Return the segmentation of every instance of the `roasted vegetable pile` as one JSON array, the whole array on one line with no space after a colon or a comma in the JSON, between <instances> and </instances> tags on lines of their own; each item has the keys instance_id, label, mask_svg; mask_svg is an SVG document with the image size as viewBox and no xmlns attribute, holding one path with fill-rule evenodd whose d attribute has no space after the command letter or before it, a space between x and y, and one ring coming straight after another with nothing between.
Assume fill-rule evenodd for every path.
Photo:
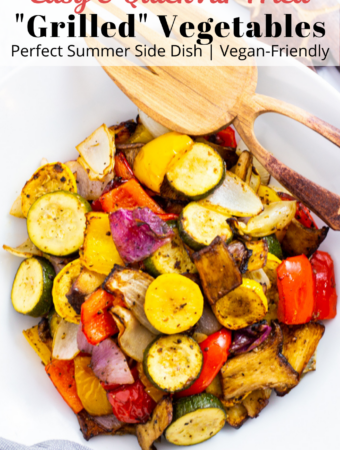
<instances>
[{"instance_id":1,"label":"roasted vegetable pile","mask_svg":"<svg viewBox=\"0 0 340 450\"><path fill-rule=\"evenodd\" d=\"M43 163L26 184L11 210L13 216L27 219L28 240L16 248L4 246L5 250L23 259L14 280L11 298L16 312L41 319L38 324L22 333L45 366L45 371L67 404L76 414L85 440L103 434L135 434L142 450L151 450L162 435L174 445L189 445L203 442L218 433L226 424L237 429L249 418L256 418L268 403L273 390L280 396L286 395L301 382L304 375L316 369L316 349L326 327L319 321L335 318L337 297L332 257L318 248L327 235L328 227L318 228L308 209L284 189L269 185L270 175L241 143L237 146L232 127L197 139L164 129L142 113L140 118L109 127L103 125L77 146L79 159L62 163Z\"/></svg>"}]
</instances>

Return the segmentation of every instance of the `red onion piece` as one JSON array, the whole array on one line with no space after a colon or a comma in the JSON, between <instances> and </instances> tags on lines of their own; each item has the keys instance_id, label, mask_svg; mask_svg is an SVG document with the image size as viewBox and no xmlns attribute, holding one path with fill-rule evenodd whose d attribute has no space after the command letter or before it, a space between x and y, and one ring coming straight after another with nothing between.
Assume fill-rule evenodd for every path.
<instances>
[{"instance_id":1,"label":"red onion piece","mask_svg":"<svg viewBox=\"0 0 340 450\"><path fill-rule=\"evenodd\" d=\"M96 376L103 382L107 384L130 384L134 383L134 379L129 368L125 355L123 353L112 339L106 339L92 349L91 367Z\"/></svg>"},{"instance_id":2,"label":"red onion piece","mask_svg":"<svg viewBox=\"0 0 340 450\"><path fill-rule=\"evenodd\" d=\"M266 321L262 321L248 327L238 330L233 333L233 340L229 352L235 355L251 351L257 347L265 341L271 332L271 328Z\"/></svg>"},{"instance_id":3,"label":"red onion piece","mask_svg":"<svg viewBox=\"0 0 340 450\"><path fill-rule=\"evenodd\" d=\"M69 161L65 163L76 177L77 183L77 188L78 194L87 200L96 200L102 195L104 190L113 177L112 173L108 174L102 181L92 181L90 180L86 171L81 165L78 161Z\"/></svg>"},{"instance_id":4,"label":"red onion piece","mask_svg":"<svg viewBox=\"0 0 340 450\"><path fill-rule=\"evenodd\" d=\"M218 331L222 328L221 324L217 321L216 317L212 311L209 305L205 304L204 307L203 313L200 319L197 324L195 331L199 333L202 333L208 336Z\"/></svg>"},{"instance_id":5,"label":"red onion piece","mask_svg":"<svg viewBox=\"0 0 340 450\"><path fill-rule=\"evenodd\" d=\"M77 334L77 342L78 348L81 352L89 354L92 354L94 346L88 342L86 337L82 330L82 323L80 323Z\"/></svg>"},{"instance_id":6,"label":"red onion piece","mask_svg":"<svg viewBox=\"0 0 340 450\"><path fill-rule=\"evenodd\" d=\"M118 420L112 413L111 415L99 416L97 416L93 417L94 421L95 421L103 428L107 431L115 431L122 427L123 423Z\"/></svg>"},{"instance_id":7,"label":"red onion piece","mask_svg":"<svg viewBox=\"0 0 340 450\"><path fill-rule=\"evenodd\" d=\"M140 261L149 256L162 246L167 243L174 234L171 228L162 220L148 208L139 208L132 210L120 209L110 214L110 224L112 236L118 251L123 260L130 263Z\"/></svg>"}]
</instances>

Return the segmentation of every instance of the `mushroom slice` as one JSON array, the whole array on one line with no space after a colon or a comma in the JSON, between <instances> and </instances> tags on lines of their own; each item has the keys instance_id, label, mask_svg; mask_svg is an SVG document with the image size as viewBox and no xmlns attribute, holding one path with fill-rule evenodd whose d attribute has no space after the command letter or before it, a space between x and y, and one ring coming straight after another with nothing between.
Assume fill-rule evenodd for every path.
<instances>
[{"instance_id":1,"label":"mushroom slice","mask_svg":"<svg viewBox=\"0 0 340 450\"><path fill-rule=\"evenodd\" d=\"M159 439L165 430L170 424L172 421L173 413L173 409L171 399L167 397L161 400L157 405L153 412L152 416L148 422L144 424L139 424L136 428L137 438L142 450L155 450L154 443L157 439Z\"/></svg>"},{"instance_id":2,"label":"mushroom slice","mask_svg":"<svg viewBox=\"0 0 340 450\"><path fill-rule=\"evenodd\" d=\"M292 367L281 353L283 340L281 328L277 323L272 323L273 331L265 342L251 352L245 353L228 360L221 370L222 378L222 384L224 399L227 400L237 397L243 396L245 393L259 389L274 388L282 390L291 389L297 385L299 380L299 374Z\"/></svg>"},{"instance_id":3,"label":"mushroom slice","mask_svg":"<svg viewBox=\"0 0 340 450\"><path fill-rule=\"evenodd\" d=\"M140 324L130 311L120 306L116 306L111 309L111 312L119 330L118 342L120 347L124 353L139 362L143 362L143 355L146 348L156 337L156 335L152 333Z\"/></svg>"}]
</instances>

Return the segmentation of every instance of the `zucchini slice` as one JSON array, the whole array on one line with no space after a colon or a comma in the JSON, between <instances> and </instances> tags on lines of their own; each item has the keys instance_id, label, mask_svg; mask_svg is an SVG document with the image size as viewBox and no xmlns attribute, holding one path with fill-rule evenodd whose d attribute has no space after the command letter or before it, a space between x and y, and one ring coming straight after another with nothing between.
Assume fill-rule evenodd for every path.
<instances>
[{"instance_id":1,"label":"zucchini slice","mask_svg":"<svg viewBox=\"0 0 340 450\"><path fill-rule=\"evenodd\" d=\"M211 394L204 393L181 399L174 406L174 417L172 423L165 432L165 436L168 441L176 445L194 445L206 441L218 433L224 427L226 420L226 412L220 400Z\"/></svg>"},{"instance_id":2,"label":"zucchini slice","mask_svg":"<svg viewBox=\"0 0 340 450\"><path fill-rule=\"evenodd\" d=\"M143 369L150 382L154 384L160 390L171 393L177 392L189 388L200 375L203 363L203 354L197 342L192 338L186 335L180 334L169 336L162 336L153 341L144 351Z\"/></svg>"},{"instance_id":3,"label":"zucchini slice","mask_svg":"<svg viewBox=\"0 0 340 450\"><path fill-rule=\"evenodd\" d=\"M156 277L162 274L173 273L181 274L182 273L196 273L197 269L190 259L176 228L174 230L175 234L171 241L165 244L143 262L147 271L152 275Z\"/></svg>"},{"instance_id":4,"label":"zucchini slice","mask_svg":"<svg viewBox=\"0 0 340 450\"><path fill-rule=\"evenodd\" d=\"M22 212L25 218L27 216L30 208L37 199L43 195L49 193L61 190L77 193L77 187L76 180L71 170L64 164L58 162L44 165L38 169L24 187L21 194Z\"/></svg>"},{"instance_id":5,"label":"zucchini slice","mask_svg":"<svg viewBox=\"0 0 340 450\"><path fill-rule=\"evenodd\" d=\"M195 282L182 275L174 274L163 274L153 281L146 292L145 301L145 313L150 323L159 331L165 334L176 334L187 330L196 324L202 315L204 304L203 296L199 287Z\"/></svg>"},{"instance_id":6,"label":"zucchini slice","mask_svg":"<svg viewBox=\"0 0 340 450\"><path fill-rule=\"evenodd\" d=\"M166 177L169 184L173 190L178 192L189 198L196 200L202 199L208 195L223 182L226 170L224 161L218 153L211 147L202 143L195 143L189 150L182 155L180 159L176 161L166 173Z\"/></svg>"},{"instance_id":7,"label":"zucchini slice","mask_svg":"<svg viewBox=\"0 0 340 450\"><path fill-rule=\"evenodd\" d=\"M64 256L72 254L80 248L83 243L86 220L85 214L91 210L90 204L84 199L76 194L65 191L56 191L56 192L45 194L37 199L30 209L27 218L27 228L30 239L37 248L46 253L56 256Z\"/></svg>"},{"instance_id":8,"label":"zucchini slice","mask_svg":"<svg viewBox=\"0 0 340 450\"><path fill-rule=\"evenodd\" d=\"M272 254L278 258L282 260L283 258L283 254L280 242L278 240L275 234L273 234L262 238L267 242L268 246L268 252Z\"/></svg>"},{"instance_id":9,"label":"zucchini slice","mask_svg":"<svg viewBox=\"0 0 340 450\"><path fill-rule=\"evenodd\" d=\"M13 284L11 295L12 303L15 310L20 313L34 317L39 317L48 313L52 305L52 289L55 272L51 264L43 258L37 257L32 257L23 261L20 265Z\"/></svg>"},{"instance_id":10,"label":"zucchini slice","mask_svg":"<svg viewBox=\"0 0 340 450\"><path fill-rule=\"evenodd\" d=\"M216 236L220 236L227 244L231 240L233 235L229 225L227 224L225 216L219 213L206 208L195 202L191 202L182 211L179 221L179 230L182 240L190 247L195 250L199 250L208 245L213 241Z\"/></svg>"}]
</instances>

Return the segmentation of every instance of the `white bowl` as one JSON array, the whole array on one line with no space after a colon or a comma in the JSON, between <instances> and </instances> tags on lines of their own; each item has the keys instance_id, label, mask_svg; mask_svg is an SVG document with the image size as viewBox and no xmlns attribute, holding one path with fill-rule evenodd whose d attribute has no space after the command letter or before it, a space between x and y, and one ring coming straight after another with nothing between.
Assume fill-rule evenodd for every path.
<instances>
[{"instance_id":1,"label":"white bowl","mask_svg":"<svg viewBox=\"0 0 340 450\"><path fill-rule=\"evenodd\" d=\"M119 90L100 68L32 68L16 71L0 84L1 172L2 209L0 235L2 244L17 245L26 239L25 221L9 216L10 207L26 181L37 168L43 156L51 161L65 161L77 157L75 146L104 122L110 125L136 116L137 109ZM38 320L16 314L11 305L10 292L12 283L20 259L1 251L0 345L1 349L0 390L0 436L29 445L49 439L66 439L85 444L75 416L54 388L38 358L22 335L22 330L36 324ZM318 348L317 371L306 376L288 396L280 399L273 394L269 405L256 420L248 420L239 431L227 427L215 437L197 447L201 450L235 448L261 450L305 448L309 450L323 448L331 450L340 448L339 404L340 400L340 350L340 317L326 323L326 332ZM262 144L287 164L315 182L340 194L339 172L340 168L340 149L292 120L273 114L268 114L260 117L256 123L256 133ZM300 106L340 128L340 95L316 75L298 64L295 68L259 68L258 91ZM125 450L138 447L135 437L109 437L96 437L86 444L93 449L119 448ZM328 250L335 259L336 277L340 281L340 234L331 231L321 249ZM165 443L158 446L164 449L171 446Z\"/></svg>"}]
</instances>

